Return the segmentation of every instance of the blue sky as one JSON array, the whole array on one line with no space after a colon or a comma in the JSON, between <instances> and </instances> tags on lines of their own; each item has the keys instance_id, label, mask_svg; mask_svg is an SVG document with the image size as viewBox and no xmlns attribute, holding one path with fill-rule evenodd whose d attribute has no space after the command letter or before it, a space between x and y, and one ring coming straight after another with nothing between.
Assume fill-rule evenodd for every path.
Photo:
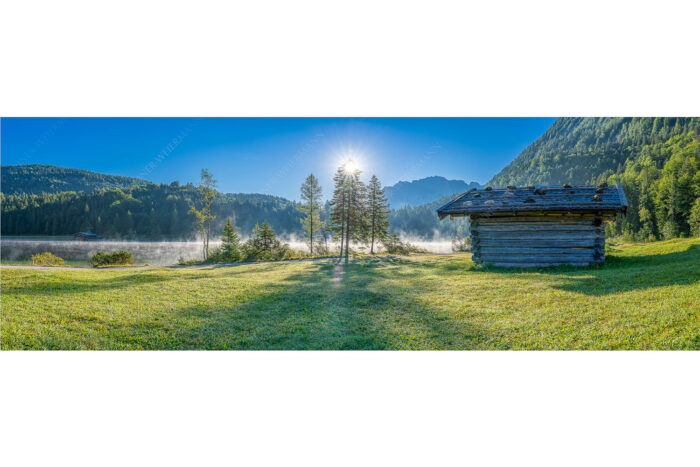
<instances>
[{"instance_id":1,"label":"blue sky","mask_svg":"<svg viewBox=\"0 0 700 467\"><path fill-rule=\"evenodd\" d=\"M30 164L47 164L111 174L139 177L159 183L169 183L174 180L197 183L201 168L208 168L219 182L219 189L224 192L267 193L298 200L300 183L312 171L321 181L325 197L330 196L332 176L337 166L351 157L361 166L364 180L375 173L384 185L438 175L448 178L485 183L555 122L553 118L127 118L1 118L0 158L3 165Z\"/></svg>"}]
</instances>

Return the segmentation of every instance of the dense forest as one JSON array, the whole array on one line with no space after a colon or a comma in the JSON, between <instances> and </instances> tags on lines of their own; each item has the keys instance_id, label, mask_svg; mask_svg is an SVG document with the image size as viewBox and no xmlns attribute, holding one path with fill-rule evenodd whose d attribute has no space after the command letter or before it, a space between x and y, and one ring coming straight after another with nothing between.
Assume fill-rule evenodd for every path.
<instances>
[{"instance_id":1,"label":"dense forest","mask_svg":"<svg viewBox=\"0 0 700 467\"><path fill-rule=\"evenodd\" d=\"M647 240L672 238L681 236L700 235L700 118L560 118L539 138L489 182L489 186L583 184L606 182L622 184L630 204L627 215L619 217L616 223L608 228L608 235L621 235L630 240Z\"/></svg>"},{"instance_id":2,"label":"dense forest","mask_svg":"<svg viewBox=\"0 0 700 467\"><path fill-rule=\"evenodd\" d=\"M36 195L2 195L2 235L66 235L81 231L93 231L103 237L117 239L190 239L196 236L195 217L190 211L197 196L196 188L191 184L183 185L176 182L169 185L149 184L127 188L101 189L88 193L65 192ZM285 234L299 234L302 214L295 203L274 196L250 194L225 194L217 193L213 201L214 227L218 233L221 229L230 216L239 230L247 236L257 224L267 220L277 232Z\"/></svg>"},{"instance_id":3,"label":"dense forest","mask_svg":"<svg viewBox=\"0 0 700 467\"><path fill-rule=\"evenodd\" d=\"M0 167L0 178L2 182L1 192L8 195L34 194L68 192L84 192L88 193L101 188L124 188L134 185L141 185L149 182L136 178L103 174L83 170L36 164L30 165L4 166Z\"/></svg>"}]
</instances>

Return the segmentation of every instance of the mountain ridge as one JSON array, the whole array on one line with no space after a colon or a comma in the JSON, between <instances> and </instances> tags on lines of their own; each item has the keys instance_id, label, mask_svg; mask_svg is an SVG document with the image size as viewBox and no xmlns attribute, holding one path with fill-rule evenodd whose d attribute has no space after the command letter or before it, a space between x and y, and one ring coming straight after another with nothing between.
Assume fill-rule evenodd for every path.
<instances>
[{"instance_id":1,"label":"mountain ridge","mask_svg":"<svg viewBox=\"0 0 700 467\"><path fill-rule=\"evenodd\" d=\"M391 209L399 209L405 207L414 207L431 203L438 199L466 191L471 188L481 188L480 184L476 182L467 182L463 180L450 180L441 176L434 175L416 180L408 181L400 181L393 185L384 187L385 194L389 202Z\"/></svg>"},{"instance_id":2,"label":"mountain ridge","mask_svg":"<svg viewBox=\"0 0 700 467\"><path fill-rule=\"evenodd\" d=\"M89 193L97 189L106 188L125 188L135 185L142 185L152 183L139 178L106 174L80 169L69 168L51 165L39 164L30 164L28 165L6 165L0 166L1 192L7 195L33 194L66 192L71 191Z\"/></svg>"}]
</instances>

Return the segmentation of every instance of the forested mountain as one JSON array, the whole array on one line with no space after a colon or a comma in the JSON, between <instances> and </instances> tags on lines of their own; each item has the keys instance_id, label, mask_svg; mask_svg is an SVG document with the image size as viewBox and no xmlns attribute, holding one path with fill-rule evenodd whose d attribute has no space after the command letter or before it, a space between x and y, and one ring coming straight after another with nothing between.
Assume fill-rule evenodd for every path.
<instances>
[{"instance_id":1,"label":"forested mountain","mask_svg":"<svg viewBox=\"0 0 700 467\"><path fill-rule=\"evenodd\" d=\"M392 186L388 186L384 188L385 194L392 209L397 209L407 206L418 206L433 202L448 195L463 192L473 187L480 188L479 184L475 182L468 183L461 180L449 180L440 176L433 176L409 182L401 181Z\"/></svg>"},{"instance_id":2,"label":"forested mountain","mask_svg":"<svg viewBox=\"0 0 700 467\"><path fill-rule=\"evenodd\" d=\"M36 164L31 165L1 166L0 171L1 192L7 195L51 193L71 191L89 193L96 189L111 188L124 188L133 185L142 185L150 182L136 178L103 174L83 170Z\"/></svg>"},{"instance_id":3,"label":"forested mountain","mask_svg":"<svg viewBox=\"0 0 700 467\"><path fill-rule=\"evenodd\" d=\"M621 234L630 239L643 240L700 234L700 118L560 118L539 138L489 182L489 186L583 184L621 182L631 206L626 217L621 217L609 231L612 235Z\"/></svg>"},{"instance_id":4,"label":"forested mountain","mask_svg":"<svg viewBox=\"0 0 700 467\"><path fill-rule=\"evenodd\" d=\"M196 189L192 184L182 185L174 181L171 185L149 184L127 188L99 189L90 193L65 192L39 195L2 195L2 235L68 235L80 231L93 231L103 237L117 239L194 239L196 229L194 215L189 212L198 197ZM301 229L301 213L294 202L273 196L249 194L216 194L212 213L217 216L214 223L214 230L219 233L227 217L231 217L235 226L243 236L248 236L256 223L269 222L278 233L298 234Z\"/></svg>"},{"instance_id":5,"label":"forested mountain","mask_svg":"<svg viewBox=\"0 0 700 467\"><path fill-rule=\"evenodd\" d=\"M407 206L391 211L389 215L390 231L413 238L425 240L436 240L441 239L450 240L464 237L468 235L468 222L466 217L456 218L452 221L446 220L440 221L436 212L438 208L455 197L459 193L455 193L441 198L432 202L415 207Z\"/></svg>"}]
</instances>

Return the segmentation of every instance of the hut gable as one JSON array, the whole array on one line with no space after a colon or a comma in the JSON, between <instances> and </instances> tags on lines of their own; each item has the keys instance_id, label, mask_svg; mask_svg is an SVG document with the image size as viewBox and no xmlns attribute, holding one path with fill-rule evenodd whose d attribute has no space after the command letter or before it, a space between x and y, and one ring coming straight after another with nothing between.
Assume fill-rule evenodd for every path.
<instances>
[{"instance_id":1,"label":"hut gable","mask_svg":"<svg viewBox=\"0 0 700 467\"><path fill-rule=\"evenodd\" d=\"M445 217L469 216L473 261L478 264L490 264L503 267L545 267L565 264L579 266L587 266L604 263L605 254L605 222L613 221L618 213L626 211L628 204L621 185L610 186L603 184L596 186L558 186L493 189L470 190L438 209L438 214L441 219Z\"/></svg>"}]
</instances>

